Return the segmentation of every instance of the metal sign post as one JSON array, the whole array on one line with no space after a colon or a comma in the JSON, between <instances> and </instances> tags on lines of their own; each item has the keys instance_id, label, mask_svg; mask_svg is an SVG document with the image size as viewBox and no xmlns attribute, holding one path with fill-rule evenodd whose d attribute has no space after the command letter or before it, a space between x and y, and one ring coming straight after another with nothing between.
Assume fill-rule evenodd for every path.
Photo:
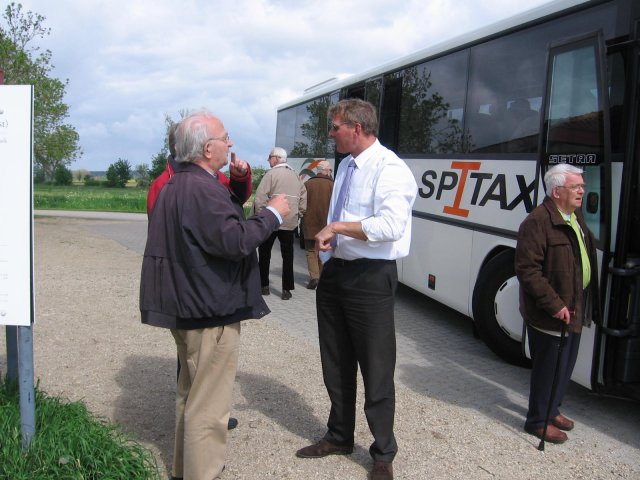
<instances>
[{"instance_id":1,"label":"metal sign post","mask_svg":"<svg viewBox=\"0 0 640 480\"><path fill-rule=\"evenodd\" d=\"M32 177L33 87L26 85L3 85L0 81L0 223L3 227L0 231L0 325L6 325L7 345L7 377L9 381L18 381L20 402L21 430L23 451L28 448L35 433L35 401L33 355L34 290L33 285L33 232Z\"/></svg>"}]
</instances>

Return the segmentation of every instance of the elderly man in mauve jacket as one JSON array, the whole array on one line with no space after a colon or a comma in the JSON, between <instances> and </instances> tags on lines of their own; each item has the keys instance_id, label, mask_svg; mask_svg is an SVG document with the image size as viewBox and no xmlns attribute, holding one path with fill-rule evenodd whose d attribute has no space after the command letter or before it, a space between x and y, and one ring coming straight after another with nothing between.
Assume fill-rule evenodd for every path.
<instances>
[{"instance_id":1,"label":"elderly man in mauve jacket","mask_svg":"<svg viewBox=\"0 0 640 480\"><path fill-rule=\"evenodd\" d=\"M181 121L176 134L177 166L175 173L159 194L149 221L148 237L142 265L140 293L140 306L143 323L170 329L176 344L181 366L176 395L176 425L172 478L190 480L217 478L224 469L227 437L227 428L239 349L240 321L265 316L269 311L260 293L258 266L255 249L278 228L290 209L284 196L274 197L260 214L245 220L241 200L217 180L218 171L226 164L229 149L233 144L222 122L210 113L202 112L190 115Z\"/></svg>"}]
</instances>

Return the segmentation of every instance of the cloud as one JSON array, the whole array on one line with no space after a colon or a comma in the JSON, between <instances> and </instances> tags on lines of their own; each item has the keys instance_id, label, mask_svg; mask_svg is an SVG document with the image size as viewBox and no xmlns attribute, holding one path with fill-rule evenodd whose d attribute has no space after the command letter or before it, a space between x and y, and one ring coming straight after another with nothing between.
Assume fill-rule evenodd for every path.
<instances>
[{"instance_id":1,"label":"cloud","mask_svg":"<svg viewBox=\"0 0 640 480\"><path fill-rule=\"evenodd\" d=\"M178 120L181 109L207 107L219 115L232 135L238 155L253 164L265 165L264 157L274 142L277 107L301 94L308 87L341 73L359 73L518 11L524 7L510 0L447 0L391 2L387 0L370 0L364 7L362 2L294 0L188 0L174 3L164 0L108 1L64 0L22 0L23 10L43 14L53 33L37 44L52 51L55 76L69 79L66 101L70 106L70 121L79 131L84 156L71 167L100 171L119 158L127 158L132 164L149 163L164 143L165 113ZM544 2L533 0L526 6L533 6Z\"/></svg>"}]
</instances>

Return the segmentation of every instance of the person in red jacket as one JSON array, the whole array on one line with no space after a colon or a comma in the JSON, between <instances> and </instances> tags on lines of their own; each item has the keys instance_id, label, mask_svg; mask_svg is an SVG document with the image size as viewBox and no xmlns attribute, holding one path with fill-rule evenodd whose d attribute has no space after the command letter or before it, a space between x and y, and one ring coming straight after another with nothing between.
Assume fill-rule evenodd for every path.
<instances>
[{"instance_id":1,"label":"person in red jacket","mask_svg":"<svg viewBox=\"0 0 640 480\"><path fill-rule=\"evenodd\" d=\"M229 171L231 179L221 172L218 172L217 178L221 184L225 186L244 203L248 200L252 192L252 179L251 168L247 162L240 160L236 160L235 153L232 152ZM161 190L174 174L176 167L175 133L179 123L173 123L169 129L168 140L170 153L169 160L165 169L151 184L147 196L147 215L150 216L154 205Z\"/></svg>"}]
</instances>

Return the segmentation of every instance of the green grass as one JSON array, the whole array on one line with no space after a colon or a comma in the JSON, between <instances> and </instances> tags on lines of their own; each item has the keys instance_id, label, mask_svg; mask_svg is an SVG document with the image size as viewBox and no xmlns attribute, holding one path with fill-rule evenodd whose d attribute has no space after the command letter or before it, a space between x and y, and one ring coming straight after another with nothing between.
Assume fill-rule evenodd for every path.
<instances>
[{"instance_id":1,"label":"green grass","mask_svg":"<svg viewBox=\"0 0 640 480\"><path fill-rule=\"evenodd\" d=\"M5 480L62 480L144 480L161 478L157 464L152 454L141 445L127 437L119 428L90 414L82 402L67 403L47 395L36 388L36 433L28 450L23 454L21 444L19 401L15 386L0 380L0 479Z\"/></svg>"},{"instance_id":2,"label":"green grass","mask_svg":"<svg viewBox=\"0 0 640 480\"><path fill-rule=\"evenodd\" d=\"M34 185L34 208L41 210L68 210L91 211L119 212L146 213L146 205L147 189L139 188L117 188L73 186ZM244 207L244 211L247 218L252 215L252 208L253 194Z\"/></svg>"},{"instance_id":3,"label":"green grass","mask_svg":"<svg viewBox=\"0 0 640 480\"><path fill-rule=\"evenodd\" d=\"M36 185L34 189L34 209L49 209L72 210L125 212L146 213L146 205L147 189L139 188L117 188L74 186L64 186Z\"/></svg>"}]
</instances>

